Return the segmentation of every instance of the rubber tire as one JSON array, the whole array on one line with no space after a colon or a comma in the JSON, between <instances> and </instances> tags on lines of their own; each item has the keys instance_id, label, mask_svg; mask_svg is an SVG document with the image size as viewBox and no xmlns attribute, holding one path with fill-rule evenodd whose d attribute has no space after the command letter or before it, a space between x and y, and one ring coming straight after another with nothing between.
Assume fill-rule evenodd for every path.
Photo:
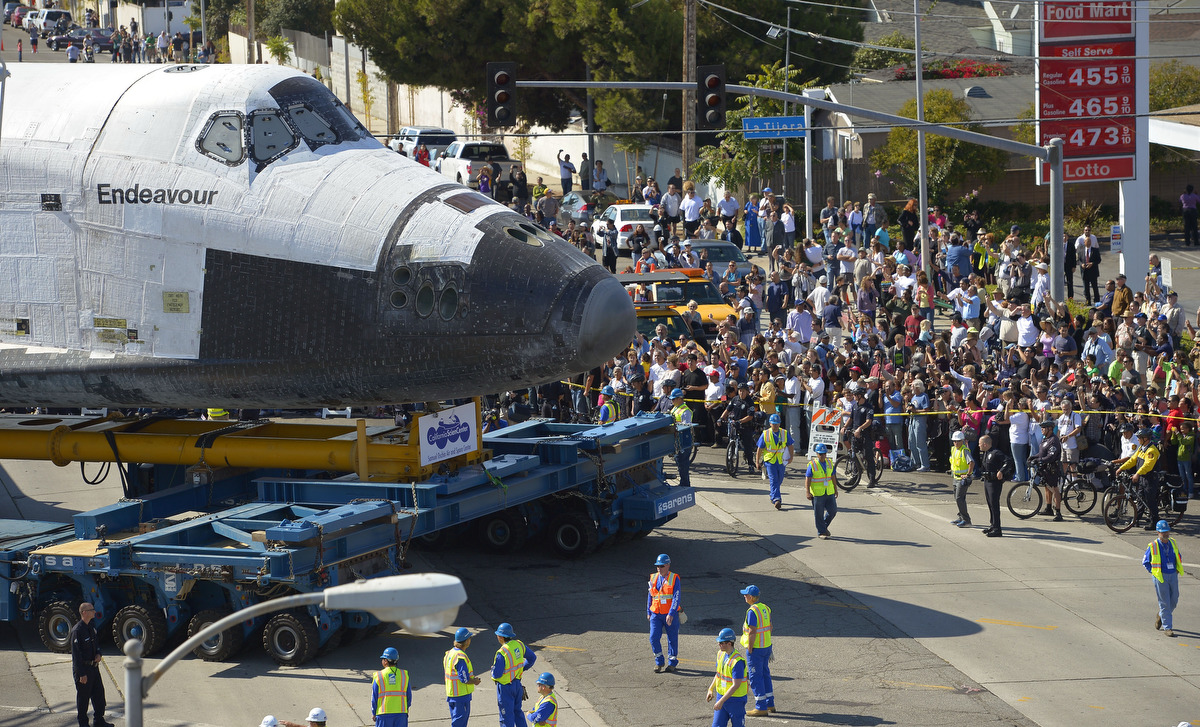
<instances>
[{"instance_id":1,"label":"rubber tire","mask_svg":"<svg viewBox=\"0 0 1200 727\"><path fill-rule=\"evenodd\" d=\"M53 40L49 43L51 50L55 51L59 51L58 43Z\"/></svg>"},{"instance_id":2,"label":"rubber tire","mask_svg":"<svg viewBox=\"0 0 1200 727\"><path fill-rule=\"evenodd\" d=\"M1160 505L1159 509L1160 515L1160 519L1167 519L1173 529L1181 522L1186 512L1179 512L1174 510L1171 505L1170 491L1167 489L1163 489L1160 495Z\"/></svg>"},{"instance_id":3,"label":"rubber tire","mask_svg":"<svg viewBox=\"0 0 1200 727\"><path fill-rule=\"evenodd\" d=\"M412 539L412 546L417 549L428 552L437 552L445 550L450 547L453 541L450 535L451 528L444 528L428 534L417 536Z\"/></svg>"},{"instance_id":4,"label":"rubber tire","mask_svg":"<svg viewBox=\"0 0 1200 727\"><path fill-rule=\"evenodd\" d=\"M736 477L739 469L739 460L741 455L740 446L735 437L731 437L729 443L726 448L725 467L725 471L732 477Z\"/></svg>"},{"instance_id":5,"label":"rubber tire","mask_svg":"<svg viewBox=\"0 0 1200 727\"><path fill-rule=\"evenodd\" d=\"M240 624L229 628L194 649L192 653L197 657L205 661L214 662L225 661L239 652L243 646L245 637L243 628ZM206 626L230 614L231 611L224 609L208 609L196 614L189 622L187 632L188 638L192 637Z\"/></svg>"},{"instance_id":6,"label":"rubber tire","mask_svg":"<svg viewBox=\"0 0 1200 727\"><path fill-rule=\"evenodd\" d=\"M1072 513L1081 517L1087 514L1095 507L1097 500L1097 495L1094 485L1089 481L1077 481L1070 483L1063 488L1062 498L1063 506ZM1079 505L1073 504L1073 500Z\"/></svg>"},{"instance_id":7,"label":"rubber tire","mask_svg":"<svg viewBox=\"0 0 1200 727\"><path fill-rule=\"evenodd\" d=\"M38 630L40 639L46 648L53 653L66 654L71 652L70 631L79 620L79 601L54 601L47 605L40 613L38 617Z\"/></svg>"},{"instance_id":8,"label":"rubber tire","mask_svg":"<svg viewBox=\"0 0 1200 727\"><path fill-rule=\"evenodd\" d=\"M547 530L551 549L562 557L570 559L581 558L595 551L598 545L598 532L596 524L589 516L581 512L564 512L553 517Z\"/></svg>"},{"instance_id":9,"label":"rubber tire","mask_svg":"<svg viewBox=\"0 0 1200 727\"><path fill-rule=\"evenodd\" d=\"M844 456L835 463L835 470L838 480L838 484L842 490L848 492L854 490L860 482L863 474L863 469L861 464L853 454L849 452L843 452Z\"/></svg>"},{"instance_id":10,"label":"rubber tire","mask_svg":"<svg viewBox=\"0 0 1200 727\"><path fill-rule=\"evenodd\" d=\"M319 637L316 624L307 613L301 614L290 611L277 614L269 620L264 629L262 642L264 650L274 661L283 666L299 666L312 659L317 653Z\"/></svg>"},{"instance_id":11,"label":"rubber tire","mask_svg":"<svg viewBox=\"0 0 1200 727\"><path fill-rule=\"evenodd\" d=\"M121 650L128 639L140 637L143 643L143 654L149 656L161 649L166 642L168 631L167 619L160 608L138 605L129 605L118 610L112 621L111 633L115 644Z\"/></svg>"},{"instance_id":12,"label":"rubber tire","mask_svg":"<svg viewBox=\"0 0 1200 727\"><path fill-rule=\"evenodd\" d=\"M1111 530L1118 533L1124 533L1131 529L1143 515L1137 505L1137 499L1117 496L1111 499L1104 508L1103 515L1106 526Z\"/></svg>"},{"instance_id":13,"label":"rubber tire","mask_svg":"<svg viewBox=\"0 0 1200 727\"><path fill-rule=\"evenodd\" d=\"M1040 486L1016 483L1010 488L1006 498L1006 504L1010 512L1019 519L1023 520L1031 518L1041 511L1044 499ZM1023 493L1028 489L1032 493L1030 502L1035 503L1032 508L1019 510L1014 506L1014 502L1020 504L1023 499Z\"/></svg>"},{"instance_id":14,"label":"rubber tire","mask_svg":"<svg viewBox=\"0 0 1200 727\"><path fill-rule=\"evenodd\" d=\"M486 548L498 553L509 553L518 549L526 542L529 532L529 526L523 515L519 512L510 508L484 517L479 521L478 534L481 544Z\"/></svg>"}]
</instances>

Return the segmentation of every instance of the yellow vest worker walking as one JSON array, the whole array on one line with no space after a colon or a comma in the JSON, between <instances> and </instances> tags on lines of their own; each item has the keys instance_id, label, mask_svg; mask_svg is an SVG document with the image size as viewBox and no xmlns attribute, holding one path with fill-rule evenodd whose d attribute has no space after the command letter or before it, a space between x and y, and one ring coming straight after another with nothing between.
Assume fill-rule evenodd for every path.
<instances>
[{"instance_id":1,"label":"yellow vest worker walking","mask_svg":"<svg viewBox=\"0 0 1200 727\"><path fill-rule=\"evenodd\" d=\"M555 680L554 676L548 672L544 672L537 678L537 690L541 697L534 709L528 713L529 722L536 727L557 727L558 713L558 705L556 696L554 692Z\"/></svg>"},{"instance_id":2,"label":"yellow vest worker walking","mask_svg":"<svg viewBox=\"0 0 1200 727\"><path fill-rule=\"evenodd\" d=\"M412 691L407 670L397 668L398 652L395 648L389 647L380 655L382 669L373 675L371 711L374 718L376 727L407 727L409 706L411 703Z\"/></svg>"},{"instance_id":3,"label":"yellow vest worker walking","mask_svg":"<svg viewBox=\"0 0 1200 727\"><path fill-rule=\"evenodd\" d=\"M812 451L817 455L817 459L810 459L805 475L806 479L806 498L813 503L815 521L819 539L830 539L829 525L837 513L837 485L834 462L827 458L828 446L823 443L815 444Z\"/></svg>"},{"instance_id":4,"label":"yellow vest worker walking","mask_svg":"<svg viewBox=\"0 0 1200 727\"><path fill-rule=\"evenodd\" d=\"M751 691L755 698L755 708L745 713L750 716L764 716L775 711L772 679L768 662L773 658L772 643L772 610L760 601L760 591L757 586L751 585L740 591L748 606L743 627L741 645L745 649L748 666L748 678Z\"/></svg>"},{"instance_id":5,"label":"yellow vest worker walking","mask_svg":"<svg viewBox=\"0 0 1200 727\"><path fill-rule=\"evenodd\" d=\"M716 663L716 673L707 693L706 701L713 701L715 694L718 698L713 706L714 712L712 727L724 727L732 722L733 727L743 727L745 722L747 694L746 669L746 661L735 649L736 634L731 628L724 628L717 637L719 648Z\"/></svg>"},{"instance_id":6,"label":"yellow vest worker walking","mask_svg":"<svg viewBox=\"0 0 1200 727\"><path fill-rule=\"evenodd\" d=\"M769 484L769 498L777 510L781 509L781 487L786 471L786 462L793 457L793 442L790 434L781 426L782 420L778 413L771 415L769 419L770 427L762 433L757 442L757 463L760 469L765 468Z\"/></svg>"},{"instance_id":7,"label":"yellow vest worker walking","mask_svg":"<svg viewBox=\"0 0 1200 727\"><path fill-rule=\"evenodd\" d=\"M511 624L502 622L495 632L500 647L497 651L492 670L492 676L497 688L497 698L501 727L526 727L525 715L522 709L522 702L525 697L521 682L521 678L525 670L531 668L536 660L536 655L528 649L516 636Z\"/></svg>"},{"instance_id":8,"label":"yellow vest worker walking","mask_svg":"<svg viewBox=\"0 0 1200 727\"><path fill-rule=\"evenodd\" d=\"M1184 573L1182 566L1182 557L1176 542L1170 535L1170 524L1165 520L1159 520L1156 526L1158 536L1147 548L1144 556L1143 565L1152 576L1160 609L1155 622L1156 630L1161 628L1170 637L1174 637L1172 614L1178 603L1179 595L1178 576Z\"/></svg>"},{"instance_id":9,"label":"yellow vest worker walking","mask_svg":"<svg viewBox=\"0 0 1200 727\"><path fill-rule=\"evenodd\" d=\"M472 638L470 631L465 628L459 628L456 632L454 645L444 656L443 664L447 698L449 706L452 727L466 727L470 716L472 694L476 685L480 684L481 679L474 675L471 662L465 651L470 645Z\"/></svg>"}]
</instances>

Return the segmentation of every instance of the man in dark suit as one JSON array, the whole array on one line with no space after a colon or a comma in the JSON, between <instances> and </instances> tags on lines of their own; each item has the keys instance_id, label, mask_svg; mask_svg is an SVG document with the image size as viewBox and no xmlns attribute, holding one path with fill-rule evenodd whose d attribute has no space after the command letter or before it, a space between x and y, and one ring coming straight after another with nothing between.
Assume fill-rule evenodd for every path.
<instances>
[{"instance_id":1,"label":"man in dark suit","mask_svg":"<svg viewBox=\"0 0 1200 727\"><path fill-rule=\"evenodd\" d=\"M89 701L91 702L94 714L94 727L114 727L103 718L106 707L105 693L98 665L101 660L97 640L97 631L91 623L96 618L96 611L93 605L85 602L79 606L80 619L73 627L69 636L71 646L73 679L76 687L78 720L80 727L89 727L87 715Z\"/></svg>"},{"instance_id":2,"label":"man in dark suit","mask_svg":"<svg viewBox=\"0 0 1200 727\"><path fill-rule=\"evenodd\" d=\"M1078 237L1075 244L1077 261L1080 267L1086 301L1089 305L1100 300L1100 295L1098 286L1100 255L1100 251L1097 238L1091 232L1090 226L1085 226L1083 234Z\"/></svg>"},{"instance_id":3,"label":"man in dark suit","mask_svg":"<svg viewBox=\"0 0 1200 727\"><path fill-rule=\"evenodd\" d=\"M1077 264L1077 256L1075 247L1070 241L1069 236L1065 231L1063 235L1064 255L1064 267L1066 279L1066 285L1067 297L1074 300L1074 275Z\"/></svg>"}]
</instances>

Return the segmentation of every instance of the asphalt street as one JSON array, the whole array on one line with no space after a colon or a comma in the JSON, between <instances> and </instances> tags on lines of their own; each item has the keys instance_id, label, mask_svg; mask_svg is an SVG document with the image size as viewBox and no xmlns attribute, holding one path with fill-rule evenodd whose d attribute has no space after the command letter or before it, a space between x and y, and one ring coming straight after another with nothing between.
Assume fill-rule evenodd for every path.
<instances>
[{"instance_id":1,"label":"asphalt street","mask_svg":"<svg viewBox=\"0 0 1200 727\"><path fill-rule=\"evenodd\" d=\"M954 508L948 476L886 473L879 488L841 494L831 541L819 541L796 472L784 487L784 509L775 511L758 477L729 478L721 469L720 450L705 449L694 468L699 504L645 539L612 544L580 561L562 561L534 542L512 556L485 552L472 542L415 557L415 568L458 574L470 596L455 625L481 630L468 652L480 672L496 651L492 628L508 620L539 656L535 671L555 672L564 704L563 727L704 724L711 718L703 696L712 677L716 633L724 626L740 627L745 607L737 590L753 582L774 611L776 715L750 721L804 725L1157 725L1200 724L1200 625L1193 623L1200 594L1194 574L1200 567L1200 539L1189 519L1178 534L1186 569L1174 640L1154 631L1155 602L1149 578L1139 561L1150 534L1138 530L1119 536L1107 531L1097 514L1056 524L1043 517L1021 522L1006 516L1004 539L983 538L979 528L952 528ZM255 725L266 712L295 721L316 705L328 710L333 725L369 724L369 677L384 646L396 645L416 687L412 721L446 723L440 656L449 646L449 630L435 637L389 634L345 645L299 668L278 668L253 644L228 664L184 659L158 684L148 700L147 725ZM0 725L73 725L69 658L46 652L31 625L0 626ZM77 470L38 463L4 462L0 518L61 519L120 497L114 477L95 487L81 484ZM681 628L681 672L654 674L645 618L646 581L657 553L669 552L682 579L687 623ZM104 664L111 718L121 722L121 660L110 647ZM475 700L475 722L495 720L496 708L486 679ZM975 523L987 520L977 484L969 501Z\"/></svg>"}]
</instances>

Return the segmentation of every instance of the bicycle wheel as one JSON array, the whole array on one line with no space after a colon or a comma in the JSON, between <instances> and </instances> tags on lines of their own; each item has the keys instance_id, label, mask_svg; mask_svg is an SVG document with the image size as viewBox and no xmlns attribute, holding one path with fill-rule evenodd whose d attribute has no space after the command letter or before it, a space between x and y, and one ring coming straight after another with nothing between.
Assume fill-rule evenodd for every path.
<instances>
[{"instance_id":1,"label":"bicycle wheel","mask_svg":"<svg viewBox=\"0 0 1200 727\"><path fill-rule=\"evenodd\" d=\"M732 435L726 449L725 470L730 476L736 477L738 472L740 455L740 448L738 436Z\"/></svg>"},{"instance_id":2,"label":"bicycle wheel","mask_svg":"<svg viewBox=\"0 0 1200 727\"><path fill-rule=\"evenodd\" d=\"M1078 516L1083 516L1092 510L1096 503L1097 495L1094 485L1089 481L1078 479L1070 482L1063 488L1062 497L1063 505L1072 513Z\"/></svg>"},{"instance_id":3,"label":"bicycle wheel","mask_svg":"<svg viewBox=\"0 0 1200 727\"><path fill-rule=\"evenodd\" d=\"M1181 511L1175 511L1172 506L1170 491L1164 487L1160 494L1160 519L1167 519L1173 529L1182 520L1185 513Z\"/></svg>"},{"instance_id":4,"label":"bicycle wheel","mask_svg":"<svg viewBox=\"0 0 1200 727\"><path fill-rule=\"evenodd\" d=\"M846 491L851 491L857 487L861 479L862 473L862 465L852 453L843 453L843 457L836 462L836 470L841 488Z\"/></svg>"},{"instance_id":5,"label":"bicycle wheel","mask_svg":"<svg viewBox=\"0 0 1200 727\"><path fill-rule=\"evenodd\" d=\"M885 468L884 458L882 452L877 449L873 449L876 478L873 482L873 484L878 482L881 473Z\"/></svg>"},{"instance_id":6,"label":"bicycle wheel","mask_svg":"<svg viewBox=\"0 0 1200 727\"><path fill-rule=\"evenodd\" d=\"M1103 514L1106 526L1118 533L1124 533L1131 529L1140 517L1140 508L1133 499L1118 494L1112 498L1104 509Z\"/></svg>"},{"instance_id":7,"label":"bicycle wheel","mask_svg":"<svg viewBox=\"0 0 1200 727\"><path fill-rule=\"evenodd\" d=\"M1031 483L1015 484L1010 488L1006 498L1007 507L1014 516L1022 520L1027 519L1037 514L1041 509L1043 501L1041 489Z\"/></svg>"}]
</instances>

